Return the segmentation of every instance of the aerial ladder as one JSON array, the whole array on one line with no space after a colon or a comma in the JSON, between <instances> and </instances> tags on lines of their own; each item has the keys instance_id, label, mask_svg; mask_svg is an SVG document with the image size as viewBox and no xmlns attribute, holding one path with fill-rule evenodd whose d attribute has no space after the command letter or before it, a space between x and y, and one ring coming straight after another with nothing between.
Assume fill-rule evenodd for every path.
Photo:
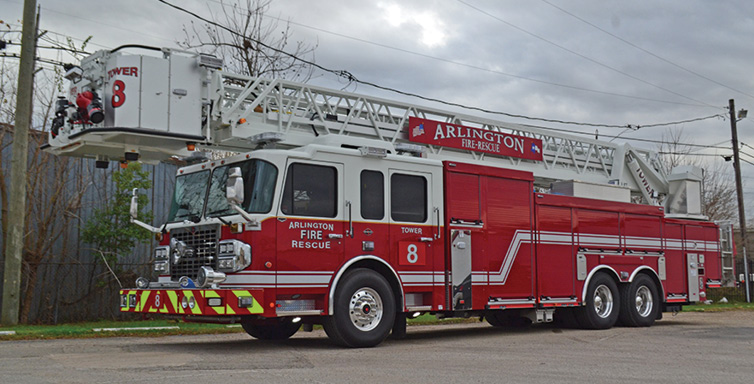
<instances>
[{"instance_id":1,"label":"aerial ladder","mask_svg":"<svg viewBox=\"0 0 754 384\"><path fill-rule=\"evenodd\" d=\"M71 83L68 96L60 97L46 150L57 155L96 158L98 166L105 167L109 161L140 161L152 163L174 159L197 159L196 148L241 152L267 147L288 148L306 145L320 137L342 136L364 138L389 142L397 151L410 155L487 164L532 172L538 188L549 189L562 182L569 184L568 193L574 193L573 183L608 185L630 190L631 201L664 207L667 216L704 219L701 207L701 168L683 167L666 176L657 153L622 143L609 142L560 132L554 129L498 121L400 101L374 97L280 79L246 76L222 71L222 61L212 56L162 47L157 55L126 54L123 49L96 52L77 65L68 67L65 76ZM541 140L542 161L530 160L412 142L408 134L408 123L411 118L421 118Z\"/></svg>"}]
</instances>

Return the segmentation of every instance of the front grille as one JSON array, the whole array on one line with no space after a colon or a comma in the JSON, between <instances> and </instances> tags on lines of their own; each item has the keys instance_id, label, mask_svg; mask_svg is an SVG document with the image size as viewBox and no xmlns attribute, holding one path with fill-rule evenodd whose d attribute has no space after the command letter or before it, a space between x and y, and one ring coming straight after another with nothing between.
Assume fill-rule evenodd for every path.
<instances>
[{"instance_id":1,"label":"front grille","mask_svg":"<svg viewBox=\"0 0 754 384\"><path fill-rule=\"evenodd\" d=\"M204 266L208 266L216 270L217 257L216 256L220 232L220 225L208 225L206 226L200 226L172 229L170 232L171 237L181 241L185 242L188 247L194 249L194 257L191 258L183 257L175 265L171 256L171 279L176 280L183 276L187 276L196 281L200 267Z\"/></svg>"}]
</instances>

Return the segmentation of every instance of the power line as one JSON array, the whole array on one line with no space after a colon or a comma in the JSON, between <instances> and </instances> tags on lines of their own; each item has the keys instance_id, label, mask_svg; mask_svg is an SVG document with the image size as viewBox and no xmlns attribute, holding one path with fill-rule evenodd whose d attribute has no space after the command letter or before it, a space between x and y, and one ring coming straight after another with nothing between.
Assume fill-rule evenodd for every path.
<instances>
[{"instance_id":1,"label":"power line","mask_svg":"<svg viewBox=\"0 0 754 384\"><path fill-rule=\"evenodd\" d=\"M723 147L719 146L720 143L709 145L679 142L676 144L688 147L699 148L696 150L709 149L721 149L730 150L730 147ZM583 135L592 136L595 134L593 133L566 129L537 126L533 126L536 128L553 131ZM669 141L639 138L631 138L623 137L622 140L661 144L667 144ZM599 135L600 137L616 139L621 135Z\"/></svg>"},{"instance_id":2,"label":"power line","mask_svg":"<svg viewBox=\"0 0 754 384\"><path fill-rule=\"evenodd\" d=\"M64 34L47 30L47 32L64 38L70 38L71 40L78 41L82 43L86 41L88 45L93 45L99 47L103 49L107 49L109 50L113 48L113 47L108 46L96 43L91 41L87 41L87 39L83 39Z\"/></svg>"},{"instance_id":3,"label":"power line","mask_svg":"<svg viewBox=\"0 0 754 384\"><path fill-rule=\"evenodd\" d=\"M90 52L78 50L72 48L61 46L43 46L37 45L36 48L41 49L50 49L66 51L73 53L77 53L89 55L91 54ZM6 44L10 45L21 46L21 44L19 43L15 43L9 42Z\"/></svg>"},{"instance_id":4,"label":"power line","mask_svg":"<svg viewBox=\"0 0 754 384\"><path fill-rule=\"evenodd\" d=\"M565 47L520 27L490 13L468 3L463 0L456 0L459 2L483 14L511 27L540 40L563 50L598 65L623 75L632 79L648 85L683 98L689 100L714 108L720 108L704 102L684 95L661 86L650 82L611 66L598 61L587 56Z\"/></svg>"},{"instance_id":5,"label":"power line","mask_svg":"<svg viewBox=\"0 0 754 384\"><path fill-rule=\"evenodd\" d=\"M696 156L717 157L724 157L724 156L717 154L699 154L701 153L691 154L686 152L666 151L659 151L656 153L662 154L673 155Z\"/></svg>"},{"instance_id":6,"label":"power line","mask_svg":"<svg viewBox=\"0 0 754 384\"><path fill-rule=\"evenodd\" d=\"M635 48L660 60L696 76L728 89L749 97L754 98L754 95L750 94L727 85L710 78L694 71L669 60L635 44L600 27L546 0L540 0L543 2L592 27L626 44Z\"/></svg>"},{"instance_id":7,"label":"power line","mask_svg":"<svg viewBox=\"0 0 754 384\"><path fill-rule=\"evenodd\" d=\"M747 147L751 149L754 149L754 147L751 146L745 143L741 142L740 143L741 145Z\"/></svg>"},{"instance_id":8,"label":"power line","mask_svg":"<svg viewBox=\"0 0 754 384\"><path fill-rule=\"evenodd\" d=\"M740 150L739 149L739 153L742 154L746 155L754 159L754 155L752 155L748 153L744 152Z\"/></svg>"},{"instance_id":9,"label":"power line","mask_svg":"<svg viewBox=\"0 0 754 384\"><path fill-rule=\"evenodd\" d=\"M333 74L352 82L370 86L379 89L432 102L440 103L446 105L492 114L501 115L509 117L553 123L594 127L623 128L628 127L625 125L602 124L578 122L553 119L542 118L491 110L478 107L469 106L462 104L424 96L417 94L379 85L375 83L358 79L351 72L344 70L334 70L323 66L280 49L273 47L258 40L254 40L255 43L263 47L285 55L306 64L319 69L325 72ZM226 31L232 34L247 39L251 38L247 36L244 36L229 28L214 21L205 18L189 10L171 3L165 0L157 0L157 1L177 10L188 14L206 23L213 25ZM677 122L673 122L645 125L646 126L661 126L672 125L690 121L698 121L716 117L719 115L713 115L704 117Z\"/></svg>"},{"instance_id":10,"label":"power line","mask_svg":"<svg viewBox=\"0 0 754 384\"><path fill-rule=\"evenodd\" d=\"M731 150L731 148L729 147L719 147L719 145L724 144L730 141L731 140L725 140L723 141L699 148L694 149L689 151L689 152L693 152L700 151L700 150L712 148L717 149L724 149ZM680 143L679 144L681 145L688 146L688 144Z\"/></svg>"},{"instance_id":11,"label":"power line","mask_svg":"<svg viewBox=\"0 0 754 384\"><path fill-rule=\"evenodd\" d=\"M665 123L651 124L643 125L635 127L638 129L640 128L659 127L673 125L675 125L692 122L700 121L715 118L724 118L724 115L716 114L717 115L712 115L704 117L696 118L685 120Z\"/></svg>"},{"instance_id":12,"label":"power line","mask_svg":"<svg viewBox=\"0 0 754 384\"><path fill-rule=\"evenodd\" d=\"M88 44L93 45L99 47L103 49L107 49L109 50L113 48L113 47L108 46L89 41L87 39L83 39L53 31L49 30L44 30L44 32L65 38L84 43L86 40ZM44 10L55 12L54 10L50 10L45 7L40 7ZM43 40L50 42L50 41L43 38ZM5 24L14 25L11 23L7 23ZM8 0L3 1L9 1Z\"/></svg>"},{"instance_id":13,"label":"power line","mask_svg":"<svg viewBox=\"0 0 754 384\"><path fill-rule=\"evenodd\" d=\"M543 84L575 90L613 96L660 103L700 107L705 107L708 105L702 104L696 104L657 99L604 91L564 84L531 78L473 65L444 58L429 55L368 40L300 23L278 17L265 14L263 17L285 22L290 24L358 42L392 50L417 56L433 60L477 70ZM208 0L219 4L224 7L230 7L232 6L217 0Z\"/></svg>"},{"instance_id":14,"label":"power line","mask_svg":"<svg viewBox=\"0 0 754 384\"><path fill-rule=\"evenodd\" d=\"M44 63L51 64L59 66L63 66L64 64L65 63L59 61L38 57L36 57L36 61ZM20 59L20 55L19 54L11 53L2 53L4 54L0 54L0 57L7 58L13 58Z\"/></svg>"}]
</instances>

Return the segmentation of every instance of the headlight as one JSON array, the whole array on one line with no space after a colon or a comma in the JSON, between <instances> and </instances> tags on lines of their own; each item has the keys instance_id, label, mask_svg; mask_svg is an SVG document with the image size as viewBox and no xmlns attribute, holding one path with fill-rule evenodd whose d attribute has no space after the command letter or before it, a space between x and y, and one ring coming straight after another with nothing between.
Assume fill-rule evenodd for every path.
<instances>
[{"instance_id":1,"label":"headlight","mask_svg":"<svg viewBox=\"0 0 754 384\"><path fill-rule=\"evenodd\" d=\"M235 258L223 258L218 260L218 269L223 270L234 270L235 268Z\"/></svg>"},{"instance_id":2,"label":"headlight","mask_svg":"<svg viewBox=\"0 0 754 384\"><path fill-rule=\"evenodd\" d=\"M155 249L155 257L154 255L155 260L165 260L168 258L169 252L169 247L167 246L160 246Z\"/></svg>"},{"instance_id":3,"label":"headlight","mask_svg":"<svg viewBox=\"0 0 754 384\"><path fill-rule=\"evenodd\" d=\"M251 246L238 240L226 240L219 243L218 250L218 269L227 272L236 272L244 269L250 265L251 261Z\"/></svg>"},{"instance_id":4,"label":"headlight","mask_svg":"<svg viewBox=\"0 0 754 384\"><path fill-rule=\"evenodd\" d=\"M154 265L154 271L162 274L166 274L169 273L169 265L168 261L156 261Z\"/></svg>"}]
</instances>

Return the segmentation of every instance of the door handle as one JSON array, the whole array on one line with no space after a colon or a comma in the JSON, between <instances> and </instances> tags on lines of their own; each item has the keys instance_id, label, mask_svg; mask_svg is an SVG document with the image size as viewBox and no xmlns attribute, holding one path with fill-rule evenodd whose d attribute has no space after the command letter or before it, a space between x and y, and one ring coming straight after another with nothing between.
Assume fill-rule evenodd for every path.
<instances>
[{"instance_id":1,"label":"door handle","mask_svg":"<svg viewBox=\"0 0 754 384\"><path fill-rule=\"evenodd\" d=\"M333 239L342 239L344 236L342 234L338 234L330 233L329 235L328 233L328 238Z\"/></svg>"},{"instance_id":2,"label":"door handle","mask_svg":"<svg viewBox=\"0 0 754 384\"><path fill-rule=\"evenodd\" d=\"M431 237L421 237L418 239L422 242L432 242L434 239Z\"/></svg>"},{"instance_id":3,"label":"door handle","mask_svg":"<svg viewBox=\"0 0 754 384\"><path fill-rule=\"evenodd\" d=\"M349 226L346 232L346 235L352 238L354 237L353 225L352 216L352 205L350 201L346 201L345 203L348 209L348 218ZM341 237L342 239L342 234Z\"/></svg>"}]
</instances>

